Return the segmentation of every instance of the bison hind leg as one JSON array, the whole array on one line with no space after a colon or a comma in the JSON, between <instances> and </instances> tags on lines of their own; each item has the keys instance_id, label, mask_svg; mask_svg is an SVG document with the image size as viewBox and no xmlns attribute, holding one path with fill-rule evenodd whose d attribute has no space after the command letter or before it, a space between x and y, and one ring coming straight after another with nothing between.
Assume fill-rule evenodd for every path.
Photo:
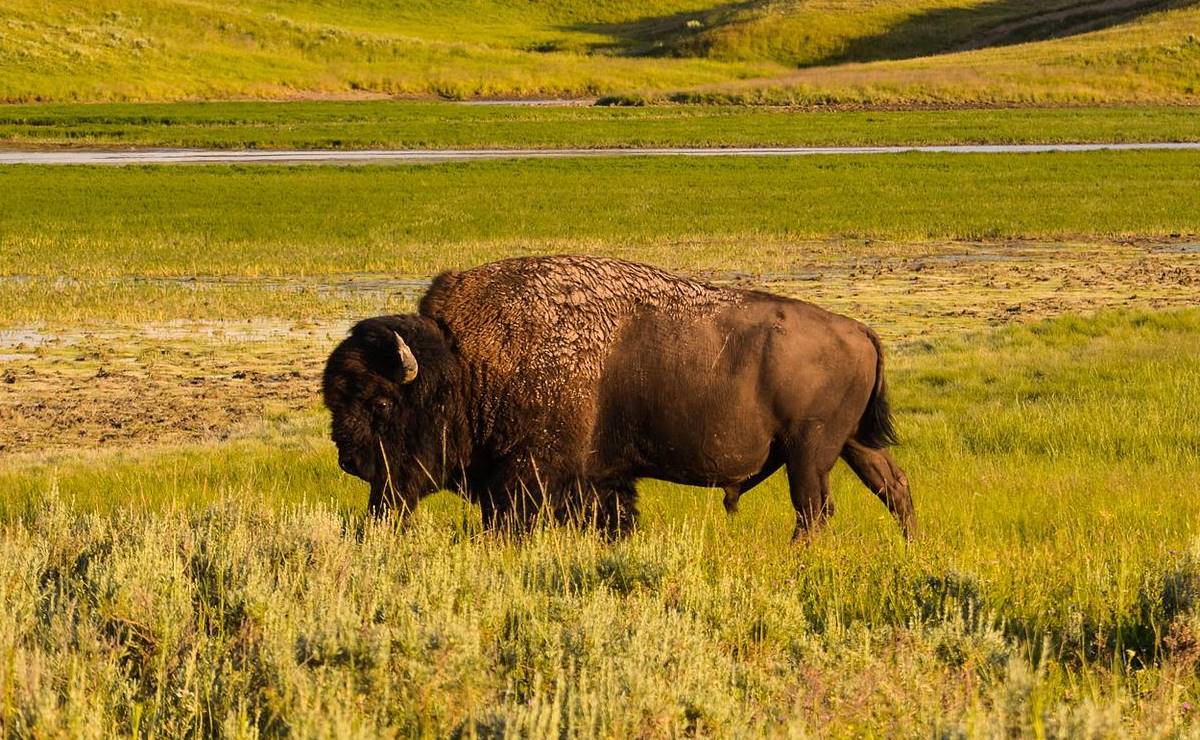
<instances>
[{"instance_id":1,"label":"bison hind leg","mask_svg":"<svg viewBox=\"0 0 1200 740\"><path fill-rule=\"evenodd\" d=\"M887 507L899 525L906 538L912 539L916 533L916 519L907 477L895 462L886 449L870 447L851 437L842 450L841 456L866 487L870 489Z\"/></svg>"}]
</instances>

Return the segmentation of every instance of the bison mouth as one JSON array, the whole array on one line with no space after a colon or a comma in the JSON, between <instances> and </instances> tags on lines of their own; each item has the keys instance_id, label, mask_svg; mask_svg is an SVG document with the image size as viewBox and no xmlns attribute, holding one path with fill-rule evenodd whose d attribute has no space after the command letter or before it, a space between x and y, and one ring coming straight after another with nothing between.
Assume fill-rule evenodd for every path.
<instances>
[{"instance_id":1,"label":"bison mouth","mask_svg":"<svg viewBox=\"0 0 1200 740\"><path fill-rule=\"evenodd\" d=\"M350 475L362 478L363 476L359 473L357 465L353 457L344 452L339 451L338 458L338 466L346 473Z\"/></svg>"}]
</instances>

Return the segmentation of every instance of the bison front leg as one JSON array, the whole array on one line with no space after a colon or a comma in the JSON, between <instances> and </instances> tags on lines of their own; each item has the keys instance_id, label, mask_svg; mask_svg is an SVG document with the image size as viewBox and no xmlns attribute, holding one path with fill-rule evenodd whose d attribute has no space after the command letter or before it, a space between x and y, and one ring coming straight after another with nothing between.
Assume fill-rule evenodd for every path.
<instances>
[{"instance_id":1,"label":"bison front leg","mask_svg":"<svg viewBox=\"0 0 1200 740\"><path fill-rule=\"evenodd\" d=\"M638 514L636 488L632 482L599 482L577 481L563 489L554 499L554 517L558 523L597 531L604 538L613 540L628 536L636 527Z\"/></svg>"},{"instance_id":2,"label":"bison front leg","mask_svg":"<svg viewBox=\"0 0 1200 740\"><path fill-rule=\"evenodd\" d=\"M482 488L479 498L485 530L506 532L510 534L523 535L533 530L544 510L546 503L554 498L557 483L540 472L539 467L532 459L525 457L515 457L497 465Z\"/></svg>"},{"instance_id":3,"label":"bison front leg","mask_svg":"<svg viewBox=\"0 0 1200 740\"><path fill-rule=\"evenodd\" d=\"M630 535L637 525L638 515L636 486L631 482L623 482L610 486L606 489L598 491L597 527L608 539L617 539Z\"/></svg>"},{"instance_id":4,"label":"bison front leg","mask_svg":"<svg viewBox=\"0 0 1200 740\"><path fill-rule=\"evenodd\" d=\"M484 531L501 534L522 536L533 530L536 525L539 509L528 490L519 484L515 484L510 487L488 490L479 498Z\"/></svg>"},{"instance_id":5,"label":"bison front leg","mask_svg":"<svg viewBox=\"0 0 1200 740\"><path fill-rule=\"evenodd\" d=\"M395 488L390 479L372 483L368 503L368 513L375 518L382 518L388 515L394 515L398 521L407 521L417 503L416 497L408 497L403 495Z\"/></svg>"},{"instance_id":6,"label":"bison front leg","mask_svg":"<svg viewBox=\"0 0 1200 740\"><path fill-rule=\"evenodd\" d=\"M886 449L868 447L851 438L842 449L842 457L866 487L878 496L895 518L906 538L910 539L916 535L916 518L906 475L899 467Z\"/></svg>"}]
</instances>

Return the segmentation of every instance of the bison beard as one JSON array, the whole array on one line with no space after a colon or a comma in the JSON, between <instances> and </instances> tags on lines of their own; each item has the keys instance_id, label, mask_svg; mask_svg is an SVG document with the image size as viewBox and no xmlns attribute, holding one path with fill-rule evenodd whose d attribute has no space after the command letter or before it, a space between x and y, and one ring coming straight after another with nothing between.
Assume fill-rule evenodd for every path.
<instances>
[{"instance_id":1,"label":"bison beard","mask_svg":"<svg viewBox=\"0 0 1200 740\"><path fill-rule=\"evenodd\" d=\"M409 512L423 496L446 487L480 504L486 526L528 528L539 514L593 525L614 536L628 532L636 523L636 481L643 477L725 489L725 507L735 511L738 497L781 467L786 467L799 539L820 525L830 512L828 474L840 456L889 508L907 535L913 532L914 516L906 478L885 449L894 439L878 338L865 326L807 303L753 291L727 289L689 280L646 265L594 257L558 256L506 260L436 277L415 315L377 317L360 322L328 358L323 390L342 469L371 483L370 510Z\"/></svg>"}]
</instances>

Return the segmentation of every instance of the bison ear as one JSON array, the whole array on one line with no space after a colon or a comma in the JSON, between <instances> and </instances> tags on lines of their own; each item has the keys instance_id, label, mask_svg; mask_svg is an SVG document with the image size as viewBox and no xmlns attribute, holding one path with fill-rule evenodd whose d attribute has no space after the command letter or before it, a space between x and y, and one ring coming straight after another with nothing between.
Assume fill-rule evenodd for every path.
<instances>
[{"instance_id":1,"label":"bison ear","mask_svg":"<svg viewBox=\"0 0 1200 740\"><path fill-rule=\"evenodd\" d=\"M352 335L366 346L369 363L372 370L400 384L406 384L415 380L419 368L416 358L408 344L399 332L400 322L388 317L363 320L352 329Z\"/></svg>"}]
</instances>

